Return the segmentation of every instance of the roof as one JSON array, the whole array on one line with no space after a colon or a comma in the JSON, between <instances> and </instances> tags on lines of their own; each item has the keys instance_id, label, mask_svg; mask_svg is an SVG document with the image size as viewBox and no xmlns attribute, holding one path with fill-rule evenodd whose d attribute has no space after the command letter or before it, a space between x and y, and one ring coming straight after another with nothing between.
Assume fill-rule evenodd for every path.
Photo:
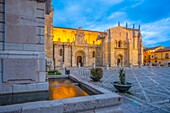
<instances>
[{"instance_id":1,"label":"roof","mask_svg":"<svg viewBox=\"0 0 170 113\"><path fill-rule=\"evenodd\" d=\"M170 51L170 47L165 47L164 49L160 49L154 52L161 52Z\"/></svg>"},{"instance_id":2,"label":"roof","mask_svg":"<svg viewBox=\"0 0 170 113\"><path fill-rule=\"evenodd\" d=\"M150 50L154 50L159 47L163 47L161 46L155 46L157 47L145 48L144 51Z\"/></svg>"},{"instance_id":3,"label":"roof","mask_svg":"<svg viewBox=\"0 0 170 113\"><path fill-rule=\"evenodd\" d=\"M130 28L122 27L129 30L133 30L138 31L141 29L131 28Z\"/></svg>"},{"instance_id":4,"label":"roof","mask_svg":"<svg viewBox=\"0 0 170 113\"><path fill-rule=\"evenodd\" d=\"M61 27L53 26L53 28L56 28L67 29L77 30L78 29L72 28ZM88 30L83 30L83 31L96 32L103 33L107 33L105 32L98 31Z\"/></svg>"}]
</instances>

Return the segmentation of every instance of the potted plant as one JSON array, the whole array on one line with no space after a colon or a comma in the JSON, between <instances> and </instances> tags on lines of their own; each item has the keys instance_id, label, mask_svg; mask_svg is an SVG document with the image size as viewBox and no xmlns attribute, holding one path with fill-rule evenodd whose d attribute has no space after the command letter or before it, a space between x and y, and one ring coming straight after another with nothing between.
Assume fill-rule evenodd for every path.
<instances>
[{"instance_id":1,"label":"potted plant","mask_svg":"<svg viewBox=\"0 0 170 113\"><path fill-rule=\"evenodd\" d=\"M103 76L103 72L102 68L92 68L91 71L91 76L90 76L93 81L100 81L100 80Z\"/></svg>"},{"instance_id":2,"label":"potted plant","mask_svg":"<svg viewBox=\"0 0 170 113\"><path fill-rule=\"evenodd\" d=\"M125 73L123 68L120 68L119 75L119 77L120 81L117 81L112 83L117 90L121 92L125 92L129 90L131 87L131 83L127 82L126 81Z\"/></svg>"}]
</instances>

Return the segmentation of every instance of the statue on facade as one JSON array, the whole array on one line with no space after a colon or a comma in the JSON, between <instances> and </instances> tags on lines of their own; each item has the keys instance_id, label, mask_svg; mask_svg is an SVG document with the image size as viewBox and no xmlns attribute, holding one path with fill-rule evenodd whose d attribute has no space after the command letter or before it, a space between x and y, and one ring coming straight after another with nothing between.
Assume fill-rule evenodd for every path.
<instances>
[{"instance_id":1,"label":"statue on facade","mask_svg":"<svg viewBox=\"0 0 170 113\"><path fill-rule=\"evenodd\" d=\"M82 27L79 27L76 32L75 43L78 44L85 44L86 42L84 37L84 33L82 29Z\"/></svg>"}]
</instances>

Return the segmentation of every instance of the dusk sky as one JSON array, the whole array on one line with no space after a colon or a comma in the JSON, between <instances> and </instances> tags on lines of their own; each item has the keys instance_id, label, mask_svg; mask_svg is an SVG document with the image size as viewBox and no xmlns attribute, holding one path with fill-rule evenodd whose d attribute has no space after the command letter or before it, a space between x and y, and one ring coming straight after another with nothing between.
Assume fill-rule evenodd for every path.
<instances>
[{"instance_id":1,"label":"dusk sky","mask_svg":"<svg viewBox=\"0 0 170 113\"><path fill-rule=\"evenodd\" d=\"M134 23L136 28L138 28L139 23L141 26L141 30L143 38L143 45L147 47L152 47L161 45L166 47L170 45L170 0L53 0L52 4L54 8L54 16L53 25L58 27L77 28L80 26L87 30L104 31L105 31L110 28L117 26L118 21L120 21L121 25L121 26L125 26L126 21L128 23L128 27L132 27Z\"/></svg>"}]
</instances>

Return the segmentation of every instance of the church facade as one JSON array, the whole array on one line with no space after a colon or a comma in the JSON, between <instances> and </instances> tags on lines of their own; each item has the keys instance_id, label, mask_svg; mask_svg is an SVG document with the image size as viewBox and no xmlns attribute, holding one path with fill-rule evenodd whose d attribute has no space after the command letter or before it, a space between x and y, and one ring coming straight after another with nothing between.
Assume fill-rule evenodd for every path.
<instances>
[{"instance_id":1,"label":"church facade","mask_svg":"<svg viewBox=\"0 0 170 113\"><path fill-rule=\"evenodd\" d=\"M76 67L80 65L80 66L87 67L92 66L95 64L97 66L105 66L107 65L111 67L115 67L120 65L123 66L139 65L143 64L143 54L142 37L140 32L140 28L136 29L134 27L132 28L123 27L119 25L117 27L111 28L106 31L108 32L103 32L87 30L83 30L81 26L77 29L68 28L54 27L53 26L51 34L52 33L51 37L52 42L46 45L51 45L47 47L46 46L46 51L51 51L46 53L51 55L47 55L49 60L50 58L54 67L62 67L60 66L69 67Z\"/></svg>"},{"instance_id":2,"label":"church facade","mask_svg":"<svg viewBox=\"0 0 170 113\"><path fill-rule=\"evenodd\" d=\"M133 25L133 28L128 28L128 26L126 23L126 27L121 27L119 22L117 26L109 29L105 32L94 31L88 30L83 30L81 26L77 29L69 28L56 27L52 26L53 17L53 12L52 10L50 15L46 15L46 19L45 36L46 36L45 47L47 63L47 67L53 69L57 67L75 67L80 66L87 67L95 65L98 66L104 66L108 65L109 67L124 66L133 66L142 65L143 63L143 52L142 37L140 29L140 25L136 30L135 25Z\"/></svg>"},{"instance_id":3,"label":"church facade","mask_svg":"<svg viewBox=\"0 0 170 113\"><path fill-rule=\"evenodd\" d=\"M105 32L98 32L94 31L84 30L80 27L77 29L62 28L58 28L54 27L53 30L54 52L53 50L54 58L55 58L54 61L56 67L64 65L65 67L70 66L75 67L79 65L82 66L91 66L94 64L98 65L102 65L103 63L101 59L102 59L102 54L101 50L102 48L101 44L102 40L98 40L97 38L99 34L103 36L107 36Z\"/></svg>"}]
</instances>

